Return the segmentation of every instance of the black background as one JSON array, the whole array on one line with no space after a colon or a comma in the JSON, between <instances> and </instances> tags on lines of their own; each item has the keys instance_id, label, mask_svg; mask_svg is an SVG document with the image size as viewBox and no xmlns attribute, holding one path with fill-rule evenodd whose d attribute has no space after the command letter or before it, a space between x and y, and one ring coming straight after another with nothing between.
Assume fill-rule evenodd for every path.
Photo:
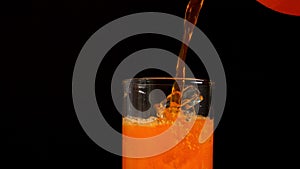
<instances>
[{"instance_id":1,"label":"black background","mask_svg":"<svg viewBox=\"0 0 300 169\"><path fill-rule=\"evenodd\" d=\"M111 21L125 15L141 12L151 11L169 13L183 18L187 0L125 0L121 1L45 0L37 0L30 3L12 1L7 4L1 4L1 38L2 42L1 69L1 92L3 97L1 115L1 123L3 147L4 161L12 161L9 165L22 164L35 164L42 162L47 165L57 165L62 162L70 166L75 166L81 164L98 167L109 164L113 168L121 168L121 157L112 154L102 149L90 140L81 127L77 119L72 102L72 74L76 59L82 47L91 35L100 28ZM235 0L228 1L206 0L197 25L209 38L218 52L224 66L227 79L228 91L226 107L221 121L215 133L215 142L214 163L215 169L230 168L239 168L277 165L288 165L291 161L286 161L288 146L296 133L290 132L294 125L288 121L293 118L293 106L290 95L295 95L295 80L298 78L296 60L299 55L300 21L299 17L281 14L266 8L257 2L247 2ZM98 71L112 72L120 60L133 52L148 47L160 47L177 53L181 43L159 36L146 35L142 37L135 37L117 45L113 51L106 56L108 64L102 64ZM114 128L120 129L120 118L113 109L106 108L105 116ZM96 89L98 100L107 97L107 92L102 94L97 88L104 87L110 82L110 76L99 76ZM192 56L188 62L194 67ZM206 78L205 73L198 76Z\"/></svg>"}]
</instances>

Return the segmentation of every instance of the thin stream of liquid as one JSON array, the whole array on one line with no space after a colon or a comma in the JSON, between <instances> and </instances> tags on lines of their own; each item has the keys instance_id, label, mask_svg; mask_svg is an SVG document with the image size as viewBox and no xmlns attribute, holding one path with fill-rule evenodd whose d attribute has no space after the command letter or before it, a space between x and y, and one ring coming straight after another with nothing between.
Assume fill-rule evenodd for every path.
<instances>
[{"instance_id":1,"label":"thin stream of liquid","mask_svg":"<svg viewBox=\"0 0 300 169\"><path fill-rule=\"evenodd\" d=\"M203 5L204 0L190 0L186 8L185 15L184 25L184 29L183 42L180 51L179 56L176 67L176 78L180 78L184 79L185 77L185 61L187 53L188 48L188 44L189 44L192 37L193 31L196 24L197 23L199 14L201 9ZM177 80L174 84L172 88L172 92L171 103L181 104L180 103L181 98L180 93L180 89L184 89L184 80ZM190 24L189 25L187 21L191 22L193 25Z\"/></svg>"}]
</instances>

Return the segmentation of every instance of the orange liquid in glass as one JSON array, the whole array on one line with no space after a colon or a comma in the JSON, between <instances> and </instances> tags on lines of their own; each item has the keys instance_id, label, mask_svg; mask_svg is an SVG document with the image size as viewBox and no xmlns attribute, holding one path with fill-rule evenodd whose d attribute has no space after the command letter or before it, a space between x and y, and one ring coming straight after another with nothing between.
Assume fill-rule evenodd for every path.
<instances>
[{"instance_id":1,"label":"orange liquid in glass","mask_svg":"<svg viewBox=\"0 0 300 169\"><path fill-rule=\"evenodd\" d=\"M199 143L199 136L206 120L211 121L209 124L213 125L212 120L201 116L197 116L195 122L193 126L186 136L174 147L167 151L155 156L143 158L133 158L123 157L123 161L122 165L123 169L212 169L213 161L213 135L209 136L204 142ZM161 119L159 118L154 121L147 123L142 124L134 123L127 119L123 117L123 134L127 136L139 138L145 138L154 136L159 134L169 128L172 124L173 119L168 118ZM143 151L143 149L154 149L157 147L147 147L147 145L140 145L140 151ZM130 151L130 148L124 148L125 145L123 141L123 151ZM166 138L166 142L175 138ZM173 136L176 137L176 131ZM157 143L158 146L162 143ZM133 146L136 148L137 145Z\"/></svg>"}]
</instances>

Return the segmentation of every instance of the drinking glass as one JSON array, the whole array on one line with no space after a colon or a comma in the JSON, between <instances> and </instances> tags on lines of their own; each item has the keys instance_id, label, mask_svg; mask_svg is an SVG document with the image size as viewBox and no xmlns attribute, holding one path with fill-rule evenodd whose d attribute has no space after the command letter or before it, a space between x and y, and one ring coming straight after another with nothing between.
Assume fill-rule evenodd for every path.
<instances>
[{"instance_id":1,"label":"drinking glass","mask_svg":"<svg viewBox=\"0 0 300 169\"><path fill-rule=\"evenodd\" d=\"M123 136L122 151L123 151L122 164L122 169L212 169L213 161L213 118L210 105L212 85L211 81L203 79L158 77L152 77L150 78L136 78L124 80L123 85L124 94L123 99L123 111L122 132ZM172 103L172 88L175 84L182 84L179 92L180 104Z\"/></svg>"}]
</instances>

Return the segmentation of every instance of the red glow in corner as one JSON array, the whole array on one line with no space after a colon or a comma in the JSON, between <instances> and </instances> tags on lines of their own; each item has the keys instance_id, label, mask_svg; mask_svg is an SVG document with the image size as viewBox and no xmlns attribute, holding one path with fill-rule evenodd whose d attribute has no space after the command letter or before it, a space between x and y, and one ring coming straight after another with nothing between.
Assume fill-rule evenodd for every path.
<instances>
[{"instance_id":1,"label":"red glow in corner","mask_svg":"<svg viewBox=\"0 0 300 169\"><path fill-rule=\"evenodd\" d=\"M297 16L300 16L300 0L257 0L258 2L271 9L281 13Z\"/></svg>"}]
</instances>

